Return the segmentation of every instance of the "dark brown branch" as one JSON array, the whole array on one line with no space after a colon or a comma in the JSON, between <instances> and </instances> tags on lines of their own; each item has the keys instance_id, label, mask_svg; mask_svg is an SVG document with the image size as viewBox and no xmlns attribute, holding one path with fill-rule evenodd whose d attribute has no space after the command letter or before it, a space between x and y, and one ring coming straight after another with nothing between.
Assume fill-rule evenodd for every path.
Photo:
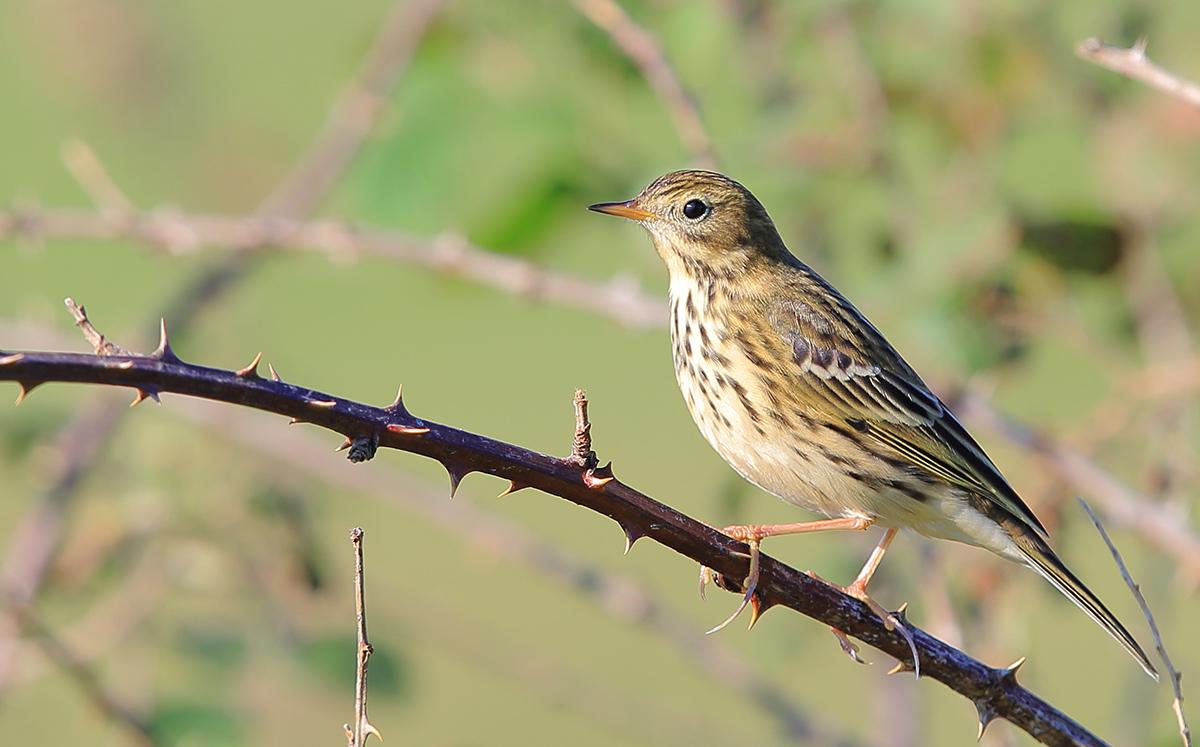
<instances>
[{"instance_id":1,"label":"dark brown branch","mask_svg":"<svg viewBox=\"0 0 1200 747\"><path fill-rule=\"evenodd\" d=\"M459 476L472 470L496 475L520 487L534 487L615 519L631 542L644 535L732 579L747 575L747 546L652 499L615 479L610 468L584 469L567 460L541 454L410 415L400 398L382 409L274 380L263 379L251 371L236 372L191 365L159 354L143 357L102 357L83 353L0 353L0 380L18 381L26 391L49 380L133 387L141 392L170 392L246 406L280 414L343 434L350 439L377 438L379 445L424 455L446 464ZM1102 745L1100 739L1017 683L1012 669L991 668L910 625L920 655L922 672L975 702L983 724L1002 717L1049 745ZM760 601L762 609L783 605L839 629L911 666L909 645L899 633L890 630L862 603L765 555L761 559Z\"/></svg>"}]
</instances>

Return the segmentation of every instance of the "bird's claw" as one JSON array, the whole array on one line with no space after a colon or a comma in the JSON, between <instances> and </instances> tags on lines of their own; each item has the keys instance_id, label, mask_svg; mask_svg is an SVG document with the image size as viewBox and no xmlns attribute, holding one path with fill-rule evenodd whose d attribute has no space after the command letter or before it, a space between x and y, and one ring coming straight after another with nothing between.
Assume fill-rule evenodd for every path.
<instances>
[{"instance_id":1,"label":"bird's claw","mask_svg":"<svg viewBox=\"0 0 1200 747\"><path fill-rule=\"evenodd\" d=\"M706 632L706 635L720 631L738 617L741 613L754 599L759 579L760 562L759 541L751 538L748 542L750 549L750 569L743 585L745 590L741 601L733 613L723 622ZM708 567L701 567L700 583L701 595L704 599L704 589L708 582L712 580L713 573ZM750 623L751 628L757 620L758 616L758 606L755 604Z\"/></svg>"},{"instance_id":2,"label":"bird's claw","mask_svg":"<svg viewBox=\"0 0 1200 747\"><path fill-rule=\"evenodd\" d=\"M860 600L869 607L874 614L882 620L887 630L899 632L905 639L909 646L912 655L913 663L912 668L918 680L920 675L920 665L918 652L914 637L897 615L889 611L867 594L865 588L865 584L857 580L848 587L841 587L826 581L810 570L807 575L842 591L848 595ZM844 651L854 660L862 662L858 655L858 647L847 639L844 633L831 627L832 632L838 639Z\"/></svg>"},{"instance_id":3,"label":"bird's claw","mask_svg":"<svg viewBox=\"0 0 1200 747\"><path fill-rule=\"evenodd\" d=\"M844 653L854 661L861 664L868 664L859 655L859 649L858 645L854 643L841 631L836 628L830 627L831 632L837 638Z\"/></svg>"}]
</instances>

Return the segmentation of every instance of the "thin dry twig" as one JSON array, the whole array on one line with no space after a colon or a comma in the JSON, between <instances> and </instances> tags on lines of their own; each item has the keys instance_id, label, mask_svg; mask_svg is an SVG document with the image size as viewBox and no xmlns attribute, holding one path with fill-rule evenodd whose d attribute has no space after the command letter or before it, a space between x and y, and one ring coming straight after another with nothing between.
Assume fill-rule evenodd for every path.
<instances>
[{"instance_id":1,"label":"thin dry twig","mask_svg":"<svg viewBox=\"0 0 1200 747\"><path fill-rule=\"evenodd\" d=\"M518 297L597 312L631 328L664 327L667 317L665 301L647 294L634 278L619 276L605 282L545 269L527 260L497 254L467 243L461 236L447 235L428 240L399 232L329 220L299 221L273 218L191 214L159 211L137 213L118 225L93 211L70 209L24 209L0 212L0 237L54 238L128 239L156 249L184 251L207 245L243 250L271 247L293 250L321 251L336 257L371 256L423 266L443 274L464 278Z\"/></svg>"},{"instance_id":2,"label":"thin dry twig","mask_svg":"<svg viewBox=\"0 0 1200 747\"><path fill-rule=\"evenodd\" d=\"M76 304L69 296L64 302L75 321L75 325L80 329L86 339L93 347L96 354L105 356L120 355L127 355L128 353L110 341L93 326L87 316L85 308Z\"/></svg>"},{"instance_id":3,"label":"thin dry twig","mask_svg":"<svg viewBox=\"0 0 1200 747\"><path fill-rule=\"evenodd\" d=\"M1159 654L1167 670L1173 689L1173 708L1175 712L1184 747L1192 747L1191 733L1183 711L1183 697L1181 687L1182 673L1176 670L1167 652L1155 619L1138 584L1134 581L1125 564L1122 557L1100 522L1086 502L1080 496L1078 500L1104 540L1126 583L1138 602L1149 625Z\"/></svg>"},{"instance_id":4,"label":"thin dry twig","mask_svg":"<svg viewBox=\"0 0 1200 747\"><path fill-rule=\"evenodd\" d=\"M368 736L373 734L382 740L382 735L368 720L366 711L367 697L367 676L369 659L373 651L367 637L364 595L363 566L363 550L362 545L364 532L360 526L351 530L350 535L355 557L355 568L354 575L356 610L357 654L355 697L355 718L353 728L348 724L344 725L349 747L363 747Z\"/></svg>"},{"instance_id":5,"label":"thin dry twig","mask_svg":"<svg viewBox=\"0 0 1200 747\"><path fill-rule=\"evenodd\" d=\"M592 450L591 425L588 419L587 411L588 403L585 391L581 389L576 389L573 399L576 423L570 459L579 466L586 468L595 468L598 464L597 454Z\"/></svg>"},{"instance_id":6,"label":"thin dry twig","mask_svg":"<svg viewBox=\"0 0 1200 747\"><path fill-rule=\"evenodd\" d=\"M89 145L79 138L70 138L61 147L61 157L65 165L96 206L111 217L117 219L134 210L134 204L119 187Z\"/></svg>"},{"instance_id":7,"label":"thin dry twig","mask_svg":"<svg viewBox=\"0 0 1200 747\"><path fill-rule=\"evenodd\" d=\"M636 65L652 88L665 103L681 140L698 167L711 169L717 166L711 142L695 102L685 89L658 42L650 33L633 21L623 8L613 0L574 0L574 5L588 20L607 33L617 47Z\"/></svg>"},{"instance_id":8,"label":"thin dry twig","mask_svg":"<svg viewBox=\"0 0 1200 747\"><path fill-rule=\"evenodd\" d=\"M1143 37L1132 47L1127 49L1106 44L1096 38L1087 38L1075 46L1077 56L1168 94L1196 108L1200 108L1200 85L1162 68L1150 60L1146 54L1147 40Z\"/></svg>"}]
</instances>

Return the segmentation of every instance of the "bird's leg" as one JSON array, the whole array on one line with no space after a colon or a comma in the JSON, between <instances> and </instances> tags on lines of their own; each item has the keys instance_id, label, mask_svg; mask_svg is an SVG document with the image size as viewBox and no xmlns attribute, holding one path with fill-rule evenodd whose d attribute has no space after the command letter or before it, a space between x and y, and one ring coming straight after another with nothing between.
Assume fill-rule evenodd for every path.
<instances>
[{"instance_id":1,"label":"bird's leg","mask_svg":"<svg viewBox=\"0 0 1200 747\"><path fill-rule=\"evenodd\" d=\"M754 598L759 578L759 547L761 540L771 536L808 533L835 530L864 530L873 524L873 520L862 517L849 517L797 523L762 525L733 525L725 527L722 532L730 537L747 543L750 548L750 571L743 584L744 592L741 602L730 617L707 633L711 633L721 630L736 618ZM706 585L712 578L712 570L702 565L700 573L700 591L703 599ZM756 607L750 622L751 628L758 618ZM878 553L881 558L884 551L877 548ZM885 551L887 544L880 543Z\"/></svg>"},{"instance_id":2,"label":"bird's leg","mask_svg":"<svg viewBox=\"0 0 1200 747\"><path fill-rule=\"evenodd\" d=\"M887 629L899 631L909 644L913 657L914 669L919 679L919 662L915 641L911 634L899 619L867 594L866 588L888 548L898 531L896 528L888 528L854 581L845 588L830 584L865 603L875 614L883 620ZM857 654L857 646L849 641L843 632L835 628L831 628L846 653L858 662L862 661ZM809 576L825 581L810 571Z\"/></svg>"}]
</instances>

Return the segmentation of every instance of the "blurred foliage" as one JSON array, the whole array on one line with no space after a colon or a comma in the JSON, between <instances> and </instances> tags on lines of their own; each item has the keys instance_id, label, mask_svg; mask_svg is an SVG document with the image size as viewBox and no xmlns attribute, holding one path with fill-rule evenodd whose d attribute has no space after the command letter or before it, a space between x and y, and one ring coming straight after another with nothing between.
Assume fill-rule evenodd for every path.
<instances>
[{"instance_id":1,"label":"blurred foliage","mask_svg":"<svg viewBox=\"0 0 1200 747\"><path fill-rule=\"evenodd\" d=\"M1200 4L1146 0L963 3L728 0L631 0L622 6L655 37L699 107L723 169L758 194L792 248L852 298L934 386L972 385L1005 412L1090 453L1104 468L1185 516L1195 512L1197 421L1194 387L1161 398L1133 382L1147 364L1189 361L1200 308L1200 113L1074 58L1072 45L1090 35L1126 45L1147 34L1152 57L1171 69L1200 77ZM352 714L353 606L348 528L365 526L372 661L371 720L397 744L781 744L781 725L633 619L615 619L579 593L407 512L281 465L174 416L171 397L132 412L81 484L38 605L48 624L92 656L101 681L170 744L331 744ZM374 403L389 402L401 380L414 413L553 454L568 450L573 387L589 389L597 450L623 480L710 523L796 521L795 509L740 485L694 430L674 386L665 331L631 332L586 312L538 305L406 265L276 253L172 341L181 357L207 365L240 368L262 349L287 381ZM10 0L0 10L0 202L89 205L58 159L65 138L82 137L138 206L246 214L288 173L367 49L388 7L386 1ZM663 294L666 272L637 228L583 211L590 202L628 198L658 174L690 164L665 105L619 48L568 3L453 0L427 33L370 142L319 213L431 237L457 232L484 247L604 281L619 273ZM1034 575L968 548L910 538L889 552L875 595L939 635L956 636L937 600L948 594L966 650L996 666L1028 654L1023 681L1084 724L1127 744L1173 744L1169 701L1103 633ZM888 665L853 667L820 625L776 611L749 633L731 628L719 637L826 730L857 743L963 744L976 730L971 704L930 683L882 677ZM0 321L74 332L60 302L68 294L86 303L100 329L127 348L153 348L143 331L194 276L221 261L221 249L169 257L129 243L62 240L43 246L0 243ZM471 476L459 492L603 570L630 575L700 632L725 616L733 597L695 601L694 566L647 542L622 558L620 532L608 521L528 490L494 502L499 481ZM125 394L49 385L16 409L0 407L0 550L51 483L54 434L82 402ZM11 743L126 744L130 732L102 718L70 680L23 648L0 705L0 730ZM1067 561L1134 631L1143 631L1136 608L1064 483L1040 461L983 432L978 437L1047 524ZM1144 537L1115 533L1185 673L1200 667L1194 590L1177 583L1174 562ZM815 537L771 542L767 552L841 582L855 572L876 537ZM359 470L399 467L434 486L422 498L445 500L440 468L407 455L384 454ZM105 617L115 597L128 615Z\"/></svg>"}]
</instances>

